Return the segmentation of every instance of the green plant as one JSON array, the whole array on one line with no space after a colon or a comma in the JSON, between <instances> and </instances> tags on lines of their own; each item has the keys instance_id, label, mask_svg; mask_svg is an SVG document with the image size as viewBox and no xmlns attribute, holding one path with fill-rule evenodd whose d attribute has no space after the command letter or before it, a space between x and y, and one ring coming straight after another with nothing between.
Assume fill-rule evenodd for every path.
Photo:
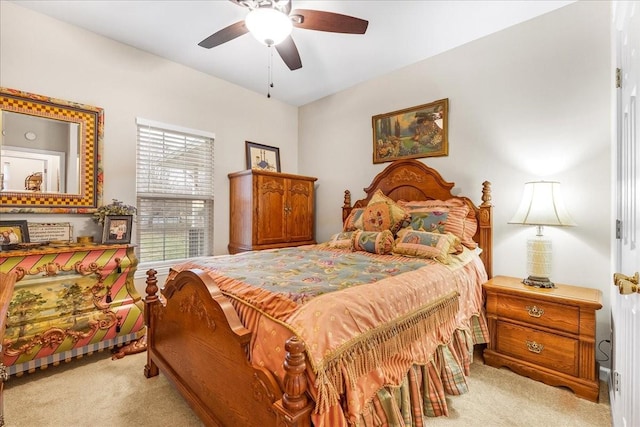
<instances>
[{"instance_id":1,"label":"green plant","mask_svg":"<svg viewBox=\"0 0 640 427\"><path fill-rule=\"evenodd\" d=\"M105 216L116 215L135 215L137 210L134 206L124 204L124 203L116 199L112 199L112 203L99 207L93 215L93 220L100 224L104 224Z\"/></svg>"}]
</instances>

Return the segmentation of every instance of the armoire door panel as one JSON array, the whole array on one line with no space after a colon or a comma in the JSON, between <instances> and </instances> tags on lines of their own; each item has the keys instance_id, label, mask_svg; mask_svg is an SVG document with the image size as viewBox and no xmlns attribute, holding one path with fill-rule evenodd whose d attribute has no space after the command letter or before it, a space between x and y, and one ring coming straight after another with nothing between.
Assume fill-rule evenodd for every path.
<instances>
[{"instance_id":1,"label":"armoire door panel","mask_svg":"<svg viewBox=\"0 0 640 427\"><path fill-rule=\"evenodd\" d=\"M289 174L256 170L248 170L229 174L230 186L230 239L228 247L230 253L311 244L315 244L314 233L314 184L317 178Z\"/></svg>"},{"instance_id":2,"label":"armoire door panel","mask_svg":"<svg viewBox=\"0 0 640 427\"><path fill-rule=\"evenodd\" d=\"M257 181L257 197L256 214L254 218L256 234L255 245L268 244L281 242L286 240L286 214L285 210L286 188L286 183L283 178L270 176L258 176Z\"/></svg>"}]
</instances>

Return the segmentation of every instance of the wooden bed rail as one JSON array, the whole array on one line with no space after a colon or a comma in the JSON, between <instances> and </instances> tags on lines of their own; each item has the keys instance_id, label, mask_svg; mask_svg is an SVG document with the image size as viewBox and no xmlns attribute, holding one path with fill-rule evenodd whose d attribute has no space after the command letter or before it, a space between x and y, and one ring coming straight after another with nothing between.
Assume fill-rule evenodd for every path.
<instances>
[{"instance_id":1,"label":"wooden bed rail","mask_svg":"<svg viewBox=\"0 0 640 427\"><path fill-rule=\"evenodd\" d=\"M229 421L219 418L219 414L211 413L208 409L212 402L202 402L198 393L194 391L203 384L198 380L191 386L190 378L174 377L175 373L167 362L167 358L174 357L175 351L166 351L161 337L162 323L166 311L175 299L174 305L179 305L180 317L172 318L172 322L187 317L192 313L200 318L207 312L207 320L213 325L210 339L215 340L222 334L236 335L239 345L232 349L214 344L200 348L204 354L199 354L197 358L221 364L230 359L246 358L246 347L250 341L251 332L242 326L228 299L222 294L213 280L203 271L196 269L182 271L166 282L162 297L158 295L157 271L150 269L147 273L144 317L147 328L147 361L143 374L148 378L159 375L160 370L164 373L206 425L228 425ZM252 382L234 381L224 393L250 398L246 399L230 399L225 404L239 404L238 408L225 406L225 412L233 414L254 414L262 409L265 415L263 426L294 427L311 427L310 415L314 405L307 392L306 359L303 343L295 336L288 339L285 344L286 355L283 365L285 372L281 390L275 377L265 369L253 367L247 362L244 369L252 375L237 374L237 378L252 378ZM179 293L198 289L206 289L211 298L180 299ZM222 321L210 320L214 311L223 313ZM185 301L194 303L198 307L185 307ZM189 351L182 357L189 357Z\"/></svg>"}]
</instances>

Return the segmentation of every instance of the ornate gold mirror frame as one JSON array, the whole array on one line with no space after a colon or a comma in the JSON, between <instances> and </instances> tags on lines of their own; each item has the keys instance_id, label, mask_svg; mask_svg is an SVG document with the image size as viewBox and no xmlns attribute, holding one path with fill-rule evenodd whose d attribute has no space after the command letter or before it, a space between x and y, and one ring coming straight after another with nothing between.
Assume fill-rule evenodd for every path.
<instances>
[{"instance_id":1,"label":"ornate gold mirror frame","mask_svg":"<svg viewBox=\"0 0 640 427\"><path fill-rule=\"evenodd\" d=\"M48 97L16 90L0 87L0 110L24 115L75 124L78 130L77 165L72 165L78 169L77 185L78 189L66 192L48 191L40 191L29 186L24 189L1 189L0 194L0 213L91 213L102 204L103 171L101 163L104 125L104 113L102 108ZM34 138L33 132L27 132L25 138ZM0 136L0 148L7 143ZM0 118L4 135L5 125ZM74 160L72 156L68 156L67 162Z\"/></svg>"}]
</instances>

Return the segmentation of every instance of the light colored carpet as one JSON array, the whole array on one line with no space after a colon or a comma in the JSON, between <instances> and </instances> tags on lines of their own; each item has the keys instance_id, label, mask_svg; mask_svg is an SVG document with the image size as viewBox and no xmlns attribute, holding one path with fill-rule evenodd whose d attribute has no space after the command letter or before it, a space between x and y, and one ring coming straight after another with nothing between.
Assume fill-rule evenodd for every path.
<instances>
[{"instance_id":1,"label":"light colored carpet","mask_svg":"<svg viewBox=\"0 0 640 427\"><path fill-rule=\"evenodd\" d=\"M94 427L165 426L198 427L202 424L177 392L162 374L147 380L143 374L146 352L112 361L108 352L99 353L20 377L12 377L5 385L5 419L7 427ZM480 426L486 427L595 426L611 426L607 385L601 381L600 403L596 404L576 397L567 389L548 386L518 375L506 369L497 369L483 365L481 357L476 356L469 380L469 394L447 397L450 412L449 417L430 418L426 425L435 427Z\"/></svg>"},{"instance_id":2,"label":"light colored carpet","mask_svg":"<svg viewBox=\"0 0 640 427\"><path fill-rule=\"evenodd\" d=\"M147 379L143 374L146 361L146 352L127 356L112 361L110 352L104 351L19 377L12 377L5 384L4 400L5 404L5 426L10 427L74 427L193 426L203 425L178 393L162 375Z\"/></svg>"}]
</instances>

